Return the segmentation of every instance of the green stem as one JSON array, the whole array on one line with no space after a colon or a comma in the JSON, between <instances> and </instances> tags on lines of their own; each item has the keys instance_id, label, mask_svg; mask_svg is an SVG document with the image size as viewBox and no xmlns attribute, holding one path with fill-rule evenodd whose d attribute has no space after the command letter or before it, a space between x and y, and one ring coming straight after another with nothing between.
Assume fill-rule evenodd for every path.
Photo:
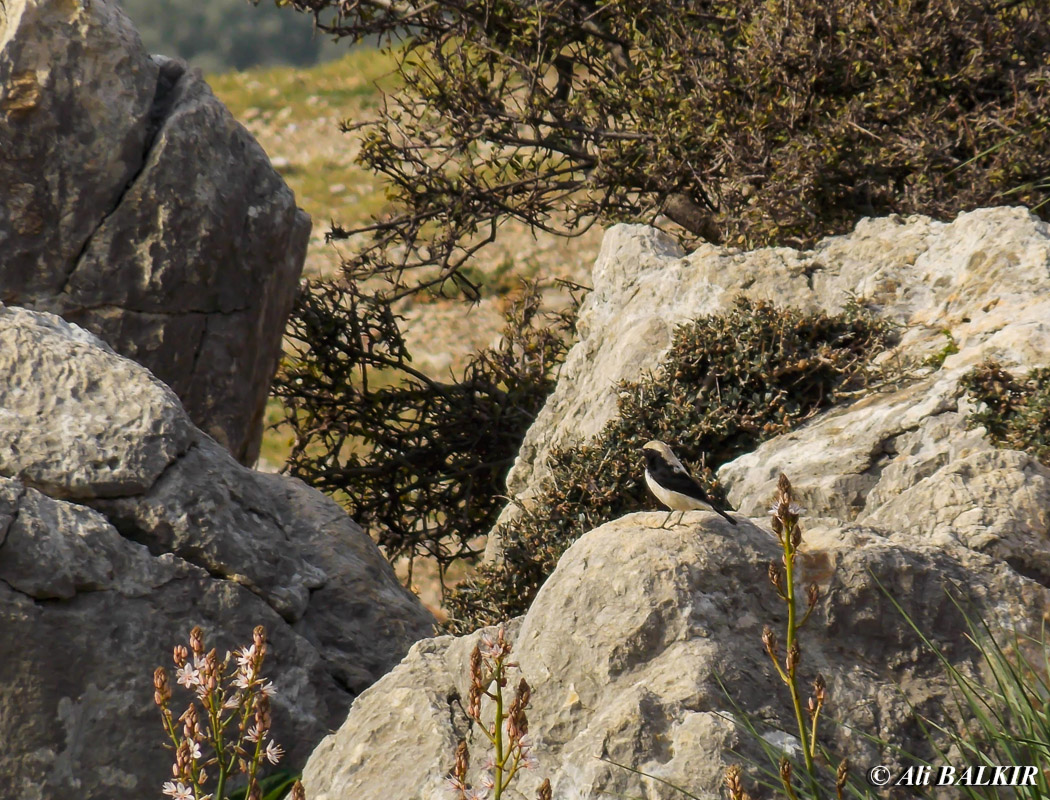
<instances>
[{"instance_id":1,"label":"green stem","mask_svg":"<svg viewBox=\"0 0 1050 800\"><path fill-rule=\"evenodd\" d=\"M255 752L251 761L247 790L245 796L247 798L251 791L257 780L257 772L262 750L262 742L264 737L261 733L256 742ZM222 800L221 797L216 800Z\"/></svg>"},{"instance_id":2,"label":"green stem","mask_svg":"<svg viewBox=\"0 0 1050 800\"><path fill-rule=\"evenodd\" d=\"M521 752L519 748L514 754L513 762L507 771L506 778L504 784L505 786L510 784L518 770L520 766L521 758ZM511 746L513 749L513 744Z\"/></svg>"},{"instance_id":3,"label":"green stem","mask_svg":"<svg viewBox=\"0 0 1050 800\"><path fill-rule=\"evenodd\" d=\"M793 572L795 552L792 543L794 525L786 525L783 536L785 557L785 575L788 617L786 640L787 653L791 652L796 640L797 628L797 615L794 576ZM813 755L806 729L803 707L797 684L797 664L790 667L788 674L790 679L788 683L797 720L806 768L811 778L813 774Z\"/></svg>"},{"instance_id":4,"label":"green stem","mask_svg":"<svg viewBox=\"0 0 1050 800\"><path fill-rule=\"evenodd\" d=\"M503 670L503 664L497 660L495 671L496 689L496 699L495 726L493 734L495 756L494 779L494 791L493 800L500 800L504 786L503 781L503 769L505 757L503 751L502 733L503 723L503 696L501 683Z\"/></svg>"},{"instance_id":5,"label":"green stem","mask_svg":"<svg viewBox=\"0 0 1050 800\"><path fill-rule=\"evenodd\" d=\"M170 738L177 752L178 749L179 741L171 716L162 712L162 718Z\"/></svg>"},{"instance_id":6,"label":"green stem","mask_svg":"<svg viewBox=\"0 0 1050 800\"><path fill-rule=\"evenodd\" d=\"M216 791L214 797L218 800L225 800L224 791L226 776L221 760L219 761L219 774Z\"/></svg>"},{"instance_id":7,"label":"green stem","mask_svg":"<svg viewBox=\"0 0 1050 800\"><path fill-rule=\"evenodd\" d=\"M822 705L817 705L812 720L811 727L810 750L811 754L816 752L817 733L819 717Z\"/></svg>"},{"instance_id":8,"label":"green stem","mask_svg":"<svg viewBox=\"0 0 1050 800\"><path fill-rule=\"evenodd\" d=\"M228 765L224 763L223 754L223 726L220 718L221 712L221 703L217 694L220 689L216 688L215 692L210 692L207 699L213 746L215 750L218 773L216 790L213 796L218 800L224 800L224 792L227 775Z\"/></svg>"}]
</instances>

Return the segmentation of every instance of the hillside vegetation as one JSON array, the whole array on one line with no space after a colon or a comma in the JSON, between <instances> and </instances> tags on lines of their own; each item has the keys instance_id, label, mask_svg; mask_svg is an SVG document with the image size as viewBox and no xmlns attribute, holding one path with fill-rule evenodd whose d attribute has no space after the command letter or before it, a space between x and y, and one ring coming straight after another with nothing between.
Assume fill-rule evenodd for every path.
<instances>
[{"instance_id":1,"label":"hillside vegetation","mask_svg":"<svg viewBox=\"0 0 1050 800\"><path fill-rule=\"evenodd\" d=\"M277 66L207 76L209 84L233 114L256 137L297 197L297 202L315 220L305 274L313 277L333 275L339 264L338 252L324 244L324 234L332 221L364 220L381 208L384 196L371 174L354 164L357 147L353 135L340 132L340 122L357 120L373 112L379 102L381 90L394 88L393 59L370 47L348 53L337 60L310 67Z\"/></svg>"},{"instance_id":2,"label":"hillside vegetation","mask_svg":"<svg viewBox=\"0 0 1050 800\"><path fill-rule=\"evenodd\" d=\"M354 132L342 133L342 123L354 124L375 115L384 92L398 89L394 55L375 48L359 47L334 61L309 67L280 66L209 75L207 80L217 95L258 140L297 197L298 204L311 215L315 224L304 273L309 277L331 277L339 270L341 250L324 242L333 221L345 227L361 224L385 209L386 197L377 177L354 163L360 145ZM480 311L463 331L468 341L457 335L448 342L459 356L451 361L440 358L430 362L429 347L419 354L424 367L444 373L454 363L460 363L468 345L475 342L488 344L499 328L498 316L485 313L488 301L514 287L519 277L561 277L586 280L602 234L596 230L578 239L566 240L540 233L533 235L523 226L509 222L502 228L500 240L484 252L475 267L486 284ZM427 309L441 319L442 326L454 325L463 308L440 304L438 309ZM469 333L479 328L477 316L492 317L481 327L485 335L479 338Z\"/></svg>"},{"instance_id":3,"label":"hillside vegetation","mask_svg":"<svg viewBox=\"0 0 1050 800\"><path fill-rule=\"evenodd\" d=\"M185 59L206 72L246 69L254 66L279 64L310 65L319 61L336 57L346 49L315 30L311 20L278 8L272 3L260 3L256 6L249 0L213 0L207 4L191 0L121 0L124 10L133 21L148 51Z\"/></svg>"}]
</instances>

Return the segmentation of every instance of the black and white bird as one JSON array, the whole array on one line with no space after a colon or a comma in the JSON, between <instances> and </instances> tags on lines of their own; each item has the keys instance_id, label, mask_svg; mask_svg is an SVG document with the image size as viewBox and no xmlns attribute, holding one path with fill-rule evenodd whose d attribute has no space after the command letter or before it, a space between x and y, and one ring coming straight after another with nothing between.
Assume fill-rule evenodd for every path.
<instances>
[{"instance_id":1,"label":"black and white bird","mask_svg":"<svg viewBox=\"0 0 1050 800\"><path fill-rule=\"evenodd\" d=\"M680 511L679 525L686 510L711 509L734 525L738 524L733 518L712 504L704 489L689 473L667 444L657 439L646 443L642 448L646 463L645 478L647 486L658 501L670 510L661 527L664 528L675 511Z\"/></svg>"}]
</instances>

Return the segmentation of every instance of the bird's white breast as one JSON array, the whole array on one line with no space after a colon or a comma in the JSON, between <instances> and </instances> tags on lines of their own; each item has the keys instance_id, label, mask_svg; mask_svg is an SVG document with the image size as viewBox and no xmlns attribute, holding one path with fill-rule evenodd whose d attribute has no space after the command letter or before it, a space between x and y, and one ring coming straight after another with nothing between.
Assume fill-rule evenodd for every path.
<instances>
[{"instance_id":1,"label":"bird's white breast","mask_svg":"<svg viewBox=\"0 0 1050 800\"><path fill-rule=\"evenodd\" d=\"M650 490L657 499L670 510L682 511L708 508L703 502L679 493L668 490L660 485L653 479L648 470L645 470L645 480Z\"/></svg>"}]
</instances>

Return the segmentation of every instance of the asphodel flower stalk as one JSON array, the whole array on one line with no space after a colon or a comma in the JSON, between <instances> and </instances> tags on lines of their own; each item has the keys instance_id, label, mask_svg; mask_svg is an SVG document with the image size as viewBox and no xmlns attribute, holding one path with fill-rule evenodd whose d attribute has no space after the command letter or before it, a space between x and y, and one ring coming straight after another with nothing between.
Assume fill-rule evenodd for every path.
<instances>
[{"instance_id":1,"label":"asphodel flower stalk","mask_svg":"<svg viewBox=\"0 0 1050 800\"><path fill-rule=\"evenodd\" d=\"M177 683L193 693L193 698L176 723L170 708L172 693L166 670L159 666L154 674L154 700L161 710L163 723L174 751L173 780L163 784L162 793L176 800L225 800L227 782L236 770L247 775L246 798L260 798L259 767L263 760L276 764L284 753L271 737L270 697L274 694L273 685L262 678L261 669L266 647L265 630L260 626L253 631L253 643L221 658L215 649L206 652L203 631L197 626L190 632L189 647L178 645L172 651ZM214 778L214 792L208 792L207 783Z\"/></svg>"},{"instance_id":2,"label":"asphodel flower stalk","mask_svg":"<svg viewBox=\"0 0 1050 800\"><path fill-rule=\"evenodd\" d=\"M469 756L466 741L460 742L456 752L455 764L447 780L449 787L462 800L486 797L491 790L493 800L501 800L510 784L521 769L531 768L535 764L528 735L529 724L526 712L531 696L531 690L525 678L520 678L513 697L508 705L506 691L509 671L517 665L508 660L512 648L501 625L494 635L485 634L470 655L470 683L466 713L492 746L492 756L485 764L490 773L482 781L483 792L472 787L467 779ZM494 718L491 726L482 721L482 697L488 697L494 705ZM546 782L546 791L549 798L550 786Z\"/></svg>"},{"instance_id":3,"label":"asphodel flower stalk","mask_svg":"<svg viewBox=\"0 0 1050 800\"><path fill-rule=\"evenodd\" d=\"M776 636L767 625L763 633L763 644L779 675L789 689L799 734L806 769L810 780L814 780L814 760L817 749L817 729L820 712L826 699L826 684L820 675L814 683L814 695L805 706L799 686L799 669L803 654L798 635L800 628L807 622L821 595L816 585L808 586L806 596L806 609L800 617L795 578L795 559L802 541L802 529L798 519L803 510L794 500L790 481L782 473L778 482L777 494L770 510L773 529L783 550L782 565L770 564L768 570L770 582L787 607L787 620L784 643L786 655L782 666ZM781 780L789 796L794 797L789 764L787 770L781 769Z\"/></svg>"}]
</instances>

